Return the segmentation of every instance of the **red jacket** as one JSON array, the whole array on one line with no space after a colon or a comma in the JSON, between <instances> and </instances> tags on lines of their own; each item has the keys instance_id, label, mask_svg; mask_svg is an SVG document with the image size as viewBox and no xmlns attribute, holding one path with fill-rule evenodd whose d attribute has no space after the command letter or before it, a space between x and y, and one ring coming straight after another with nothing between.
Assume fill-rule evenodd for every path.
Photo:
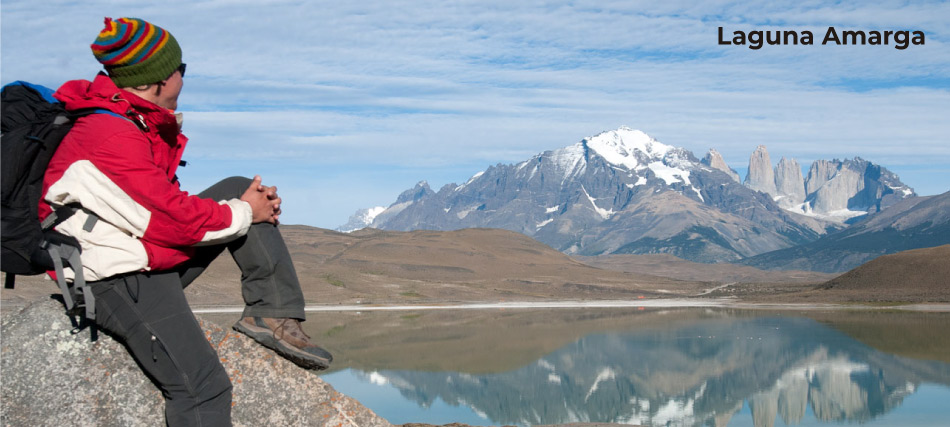
<instances>
[{"instance_id":1,"label":"red jacket","mask_svg":"<svg viewBox=\"0 0 950 427\"><path fill-rule=\"evenodd\" d=\"M44 178L43 199L40 203L40 218L44 220L56 207L78 202L83 208L56 227L57 231L75 237L81 244L85 279L96 280L127 272L169 269L190 258L196 245L222 243L244 235L251 224L251 205L236 199L221 202L190 195L180 189L175 174L187 141L181 133L177 117L170 111L119 88L104 74L100 73L93 82L78 80L65 83L54 95L70 110L90 108L104 109L116 114L90 114L79 119L53 156ZM100 219L90 232L82 230L91 211Z\"/></svg>"}]
</instances>

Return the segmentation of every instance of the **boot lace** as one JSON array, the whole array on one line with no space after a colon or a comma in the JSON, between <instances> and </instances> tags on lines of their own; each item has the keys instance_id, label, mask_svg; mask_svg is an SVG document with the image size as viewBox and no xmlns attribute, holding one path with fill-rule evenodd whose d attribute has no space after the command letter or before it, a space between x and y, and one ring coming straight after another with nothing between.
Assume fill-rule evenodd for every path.
<instances>
[{"instance_id":1,"label":"boot lace","mask_svg":"<svg viewBox=\"0 0 950 427\"><path fill-rule=\"evenodd\" d=\"M284 318L278 326L274 330L274 337L277 339L283 339L285 333L291 336L305 341L309 341L310 337L302 330L299 319L288 318Z\"/></svg>"}]
</instances>

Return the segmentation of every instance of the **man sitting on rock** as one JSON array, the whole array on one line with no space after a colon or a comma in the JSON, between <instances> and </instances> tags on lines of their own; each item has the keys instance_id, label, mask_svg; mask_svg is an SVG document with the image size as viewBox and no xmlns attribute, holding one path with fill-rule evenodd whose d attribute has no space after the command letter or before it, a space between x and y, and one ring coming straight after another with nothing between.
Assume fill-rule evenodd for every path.
<instances>
[{"instance_id":1,"label":"man sitting on rock","mask_svg":"<svg viewBox=\"0 0 950 427\"><path fill-rule=\"evenodd\" d=\"M179 44L169 32L144 20L132 18L105 19L105 26L91 46L94 56L106 68L91 81L78 80L65 83L54 95L70 110L99 109L98 113L80 117L55 154L45 176L40 213L41 220L66 204L80 208L54 229L80 241L84 277L92 282L97 324L123 342L140 365L160 388L166 401L166 420L169 425L230 425L231 383L214 350L208 343L182 292L226 247L242 271L242 290L246 305L243 316L233 327L307 369L325 369L333 356L311 342L299 324L305 319L303 295L288 251L277 227L281 200L275 188L262 185L261 178L228 178L195 196L180 189L176 174L187 140L181 132L181 114L175 113L186 69ZM65 270L70 280L74 272Z\"/></svg>"}]
</instances>

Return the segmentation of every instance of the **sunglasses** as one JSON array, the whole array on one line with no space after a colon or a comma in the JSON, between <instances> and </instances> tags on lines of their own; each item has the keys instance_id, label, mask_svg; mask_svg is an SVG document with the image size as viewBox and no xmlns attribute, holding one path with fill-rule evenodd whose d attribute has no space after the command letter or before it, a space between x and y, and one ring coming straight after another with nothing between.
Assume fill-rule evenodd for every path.
<instances>
[{"instance_id":1,"label":"sunglasses","mask_svg":"<svg viewBox=\"0 0 950 427\"><path fill-rule=\"evenodd\" d=\"M180 72L182 79L185 75L186 69L186 65L185 63L181 63L176 70Z\"/></svg>"}]
</instances>

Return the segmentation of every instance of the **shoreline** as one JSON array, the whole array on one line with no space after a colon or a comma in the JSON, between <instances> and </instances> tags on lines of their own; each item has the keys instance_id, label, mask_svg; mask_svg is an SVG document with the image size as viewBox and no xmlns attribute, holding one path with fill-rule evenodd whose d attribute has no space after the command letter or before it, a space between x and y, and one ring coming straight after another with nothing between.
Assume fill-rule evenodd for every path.
<instances>
[{"instance_id":1,"label":"shoreline","mask_svg":"<svg viewBox=\"0 0 950 427\"><path fill-rule=\"evenodd\" d=\"M944 303L870 304L858 303L773 303L740 301L728 298L672 298L668 299L625 300L587 300L484 302L411 304L370 304L308 305L304 308L306 312L359 311L408 311L431 310L492 310L521 309L568 309L591 308L724 308L790 310L848 310L852 309L871 310L897 310L931 312L950 312L950 304ZM197 314L223 314L243 312L244 306L203 306L192 306L192 311Z\"/></svg>"}]
</instances>

